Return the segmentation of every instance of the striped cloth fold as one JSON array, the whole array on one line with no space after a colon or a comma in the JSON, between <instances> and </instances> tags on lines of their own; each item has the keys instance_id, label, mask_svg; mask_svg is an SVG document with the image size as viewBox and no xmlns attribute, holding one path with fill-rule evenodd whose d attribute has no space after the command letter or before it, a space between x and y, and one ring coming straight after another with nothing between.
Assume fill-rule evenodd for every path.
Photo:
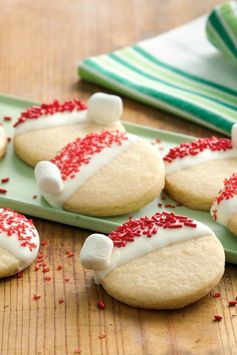
<instances>
[{"instance_id":1,"label":"striped cloth fold","mask_svg":"<svg viewBox=\"0 0 237 355\"><path fill-rule=\"evenodd\" d=\"M89 58L79 63L79 74L82 78L144 103L167 111L221 132L230 133L231 127L237 120L237 67L227 59L209 43L205 33L207 17L205 16L199 19L179 28L154 38L139 43L133 46L124 48L108 54Z\"/></svg>"},{"instance_id":2,"label":"striped cloth fold","mask_svg":"<svg viewBox=\"0 0 237 355\"><path fill-rule=\"evenodd\" d=\"M208 18L207 23L206 30L208 38L213 45L220 50L223 54L227 56L237 64L237 1L231 1L215 7Z\"/></svg>"}]
</instances>

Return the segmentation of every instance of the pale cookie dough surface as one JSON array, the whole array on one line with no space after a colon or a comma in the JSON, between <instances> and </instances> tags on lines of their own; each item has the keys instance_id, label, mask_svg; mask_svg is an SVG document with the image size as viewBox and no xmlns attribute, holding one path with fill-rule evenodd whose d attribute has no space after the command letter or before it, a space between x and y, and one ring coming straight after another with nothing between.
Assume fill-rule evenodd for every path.
<instances>
[{"instance_id":1,"label":"pale cookie dough surface","mask_svg":"<svg viewBox=\"0 0 237 355\"><path fill-rule=\"evenodd\" d=\"M14 146L16 153L19 157L21 159L29 165L33 167L40 161L45 160L50 160L66 145L74 140L79 137L83 137L89 133L102 131L105 130L115 130L126 131L121 123L117 123L112 125L99 125L95 123L91 122L82 123L71 125L60 126L51 128L46 128L32 131L18 135L14 136Z\"/></svg>"},{"instance_id":2,"label":"pale cookie dough surface","mask_svg":"<svg viewBox=\"0 0 237 355\"><path fill-rule=\"evenodd\" d=\"M164 167L162 159L158 152L149 144L143 141L138 141L132 145L106 165L88 180L85 184L81 186L71 198L62 205L66 210L73 211L94 216L108 216L119 215L132 212L138 210L154 199L161 191L164 185Z\"/></svg>"},{"instance_id":3,"label":"pale cookie dough surface","mask_svg":"<svg viewBox=\"0 0 237 355\"><path fill-rule=\"evenodd\" d=\"M135 259L114 269L101 280L103 286L110 295L118 300L131 306L155 309L170 309L181 308L198 300L208 294L218 283L224 272L224 266L225 260L224 251L218 239L212 235L208 235L167 246Z\"/></svg>"},{"instance_id":4,"label":"pale cookie dough surface","mask_svg":"<svg viewBox=\"0 0 237 355\"><path fill-rule=\"evenodd\" d=\"M5 130L3 126L1 124L0 127L0 159L4 156L6 151L7 145L7 138Z\"/></svg>"},{"instance_id":5,"label":"pale cookie dough surface","mask_svg":"<svg viewBox=\"0 0 237 355\"><path fill-rule=\"evenodd\" d=\"M0 247L0 278L2 278L10 276L16 273L21 270L20 265L20 260L19 260L14 256L8 252L8 251L3 248Z\"/></svg>"},{"instance_id":6,"label":"pale cookie dough surface","mask_svg":"<svg viewBox=\"0 0 237 355\"><path fill-rule=\"evenodd\" d=\"M220 160L216 160L210 161L194 166L171 173L166 176L165 189L173 199L191 209L204 210L210 210L213 202L222 187L224 179L237 170L237 159L224 159Z\"/></svg>"}]
</instances>

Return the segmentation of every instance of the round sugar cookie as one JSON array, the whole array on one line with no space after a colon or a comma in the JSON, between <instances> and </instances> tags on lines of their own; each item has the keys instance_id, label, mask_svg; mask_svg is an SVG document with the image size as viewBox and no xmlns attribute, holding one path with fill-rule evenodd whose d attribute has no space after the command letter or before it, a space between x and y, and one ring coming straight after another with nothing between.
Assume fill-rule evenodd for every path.
<instances>
[{"instance_id":1,"label":"round sugar cookie","mask_svg":"<svg viewBox=\"0 0 237 355\"><path fill-rule=\"evenodd\" d=\"M7 138L5 130L2 124L0 124L0 158L1 160L4 155L5 155L7 147Z\"/></svg>"},{"instance_id":2,"label":"round sugar cookie","mask_svg":"<svg viewBox=\"0 0 237 355\"><path fill-rule=\"evenodd\" d=\"M49 162L45 161L39 162L35 168L35 173L36 181L45 199L54 207L63 208L67 210L93 216L112 216L124 214L139 210L154 199L161 191L164 185L164 165L161 156L154 147L136 136L124 132L116 131L104 131L100 133L92 133L83 138L79 138L62 149L56 157Z\"/></svg>"},{"instance_id":3,"label":"round sugar cookie","mask_svg":"<svg viewBox=\"0 0 237 355\"><path fill-rule=\"evenodd\" d=\"M224 179L223 187L214 201L211 210L211 214L213 219L226 227L235 235L237 236L237 173L235 173L228 179Z\"/></svg>"},{"instance_id":4,"label":"round sugar cookie","mask_svg":"<svg viewBox=\"0 0 237 355\"><path fill-rule=\"evenodd\" d=\"M15 129L13 142L16 153L24 162L31 166L35 166L39 161L52 159L64 146L78 137L83 137L91 132L114 129L124 131L124 128L120 121L123 110L123 104L121 99L117 96L100 93L96 93L89 98L88 107L80 100L76 99L62 103L56 100L51 103L28 108L20 117L14 125Z\"/></svg>"},{"instance_id":5,"label":"round sugar cookie","mask_svg":"<svg viewBox=\"0 0 237 355\"><path fill-rule=\"evenodd\" d=\"M237 149L234 140L234 132L237 126L232 131L232 139L212 137L208 138L201 138L189 143L184 143L170 150L164 158L166 174L165 185L165 189L173 199L191 209L204 210L210 210L213 201L221 188L224 178L236 171L237 163Z\"/></svg>"},{"instance_id":6,"label":"round sugar cookie","mask_svg":"<svg viewBox=\"0 0 237 355\"><path fill-rule=\"evenodd\" d=\"M108 293L116 299L131 306L144 308L159 309L172 309L184 307L198 300L208 294L219 282L224 272L225 257L223 247L210 228L203 224L184 216L178 216L173 213L157 212L155 215L134 220L129 220L107 236L99 234L93 234L86 239L80 254L80 261L85 268L94 270L94 279L97 284L101 284Z\"/></svg>"},{"instance_id":7,"label":"round sugar cookie","mask_svg":"<svg viewBox=\"0 0 237 355\"><path fill-rule=\"evenodd\" d=\"M29 220L24 216L20 214L9 209L0 208L0 278L7 277L12 275L21 271L30 265L34 260L37 256L40 244L39 237L38 233L31 220Z\"/></svg>"}]
</instances>

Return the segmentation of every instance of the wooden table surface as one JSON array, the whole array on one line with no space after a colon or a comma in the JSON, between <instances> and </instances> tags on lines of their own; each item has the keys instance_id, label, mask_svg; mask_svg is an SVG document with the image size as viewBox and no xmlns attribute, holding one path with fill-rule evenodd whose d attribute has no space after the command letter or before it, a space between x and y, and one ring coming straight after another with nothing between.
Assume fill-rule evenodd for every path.
<instances>
[{"instance_id":1,"label":"wooden table surface","mask_svg":"<svg viewBox=\"0 0 237 355\"><path fill-rule=\"evenodd\" d=\"M46 274L53 278L49 281L45 281L43 272L34 272L35 264L24 272L22 278L13 277L0 282L0 344L1 354L31 354L71 354L75 353L88 354L124 354L128 355L185 354L237 354L237 325L236 308L227 306L229 300L237 297L237 270L235 266L227 265L225 275L217 289L222 294L220 299L209 296L183 310L164 312L141 310L128 307L112 299L100 288L94 285L90 273L83 270L79 263L79 254L81 246L89 231L35 219L35 223L41 236L47 243L42 249L51 271ZM76 69L77 61L88 56L110 51L150 37L184 23L210 10L219 0L64 0L1 0L0 21L0 92L36 100L67 99L77 96L86 98L100 88L78 80ZM125 108L124 119L130 121L172 131L203 136L211 134L211 131L175 117L124 98ZM96 305L97 299L103 299L106 305L105 311L99 311ZM225 318L219 323L211 321L217 312ZM74 251L74 256L69 258L64 254L68 250ZM42 295L38 301L33 300L34 293ZM58 264L62 264L62 270L57 270ZM61 297L64 302L59 304Z\"/></svg>"}]
</instances>

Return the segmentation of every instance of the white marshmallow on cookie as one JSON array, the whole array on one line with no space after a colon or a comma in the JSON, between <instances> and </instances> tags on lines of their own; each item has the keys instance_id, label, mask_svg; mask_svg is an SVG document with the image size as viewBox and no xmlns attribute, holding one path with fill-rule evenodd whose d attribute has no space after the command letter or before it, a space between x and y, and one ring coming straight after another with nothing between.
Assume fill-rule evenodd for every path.
<instances>
[{"instance_id":1,"label":"white marshmallow on cookie","mask_svg":"<svg viewBox=\"0 0 237 355\"><path fill-rule=\"evenodd\" d=\"M31 220L29 220L24 216L12 210L8 209L0 208L0 277L6 277L12 275L21 271L30 265L36 258L39 250L40 242L38 233Z\"/></svg>"},{"instance_id":2,"label":"white marshmallow on cookie","mask_svg":"<svg viewBox=\"0 0 237 355\"><path fill-rule=\"evenodd\" d=\"M91 132L113 129L125 130L120 121L123 111L123 106L121 98L117 96L101 93L96 93L90 97L87 107L83 101L76 99L61 103L55 99L52 103L31 107L23 112L17 121L14 125L15 129L14 136L14 145L16 152L22 160L26 161L30 165L35 165L38 161L51 159L64 146L78 137L82 137Z\"/></svg>"},{"instance_id":3,"label":"white marshmallow on cookie","mask_svg":"<svg viewBox=\"0 0 237 355\"><path fill-rule=\"evenodd\" d=\"M134 220L130 220L117 228L107 236L99 234L92 234L85 242L81 250L80 257L81 264L86 268L94 270L94 278L96 283L101 283L108 293L115 298L132 306L160 309L168 309L182 307L202 297L209 292L210 288L214 287L222 275L224 268L224 253L221 245L210 228L203 224L188 217L165 212L157 213L151 217L143 217ZM215 265L208 270L215 257L219 258ZM206 273L210 271L208 278Z\"/></svg>"}]
</instances>

